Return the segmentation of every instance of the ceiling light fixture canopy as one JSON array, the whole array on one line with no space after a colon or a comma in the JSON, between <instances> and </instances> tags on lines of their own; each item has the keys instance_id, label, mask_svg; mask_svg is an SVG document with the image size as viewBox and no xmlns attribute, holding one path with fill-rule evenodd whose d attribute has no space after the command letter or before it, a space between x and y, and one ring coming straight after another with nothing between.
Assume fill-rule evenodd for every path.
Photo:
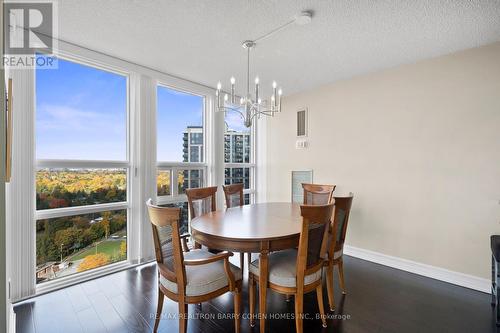
<instances>
[{"instance_id":1,"label":"ceiling light fixture canopy","mask_svg":"<svg viewBox=\"0 0 500 333\"><path fill-rule=\"evenodd\" d=\"M235 87L236 79L231 76L230 81L231 87L229 96L226 92L223 96L222 83L218 81L216 93L217 101L216 111L221 112L233 111L238 113L242 118L246 127L251 127L253 120L256 116L260 117L261 115L272 116L281 111L281 105L282 89L278 87L277 82L273 80L270 101L262 100L260 94L260 85L259 78L255 77L254 96L250 92L250 52L256 46L256 42L265 39L291 25L291 24L304 25L310 23L312 19L312 11L304 11L286 23L276 28L270 32L254 40L247 40L242 43L242 47L247 50L247 65L246 88L246 96L242 97L236 102Z\"/></svg>"}]
</instances>

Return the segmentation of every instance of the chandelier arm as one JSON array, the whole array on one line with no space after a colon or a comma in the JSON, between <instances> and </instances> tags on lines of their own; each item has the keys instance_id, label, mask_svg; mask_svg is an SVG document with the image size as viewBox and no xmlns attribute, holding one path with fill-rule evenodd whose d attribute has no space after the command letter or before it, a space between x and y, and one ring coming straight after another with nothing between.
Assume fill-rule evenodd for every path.
<instances>
[{"instance_id":1,"label":"chandelier arm","mask_svg":"<svg viewBox=\"0 0 500 333\"><path fill-rule=\"evenodd\" d=\"M269 116L271 115L269 114L267 114L263 112L256 112L250 117L250 121L251 121L257 116L261 114L263 114Z\"/></svg>"},{"instance_id":2,"label":"chandelier arm","mask_svg":"<svg viewBox=\"0 0 500 333\"><path fill-rule=\"evenodd\" d=\"M224 111L223 109L223 112L233 111L236 112L241 116L244 121L245 119L245 117L243 113L239 110L235 108L229 107L223 107Z\"/></svg>"}]
</instances>

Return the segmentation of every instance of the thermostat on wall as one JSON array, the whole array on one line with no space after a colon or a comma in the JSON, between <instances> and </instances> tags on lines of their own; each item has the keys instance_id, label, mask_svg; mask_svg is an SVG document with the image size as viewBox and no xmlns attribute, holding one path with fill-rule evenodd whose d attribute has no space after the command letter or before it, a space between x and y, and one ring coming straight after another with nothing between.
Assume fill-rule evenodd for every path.
<instances>
[{"instance_id":1,"label":"thermostat on wall","mask_svg":"<svg viewBox=\"0 0 500 333\"><path fill-rule=\"evenodd\" d=\"M296 142L296 149L304 149L308 148L308 141L305 139L298 139Z\"/></svg>"}]
</instances>

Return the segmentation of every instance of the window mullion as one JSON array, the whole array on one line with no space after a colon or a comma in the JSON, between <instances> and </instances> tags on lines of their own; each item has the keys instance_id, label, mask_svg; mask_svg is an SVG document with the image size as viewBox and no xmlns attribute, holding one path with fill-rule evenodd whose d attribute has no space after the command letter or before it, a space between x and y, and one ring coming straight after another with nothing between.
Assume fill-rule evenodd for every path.
<instances>
[{"instance_id":1,"label":"window mullion","mask_svg":"<svg viewBox=\"0 0 500 333\"><path fill-rule=\"evenodd\" d=\"M171 177L171 193L172 197L177 197L178 195L177 176L178 169L176 167L172 167Z\"/></svg>"},{"instance_id":2,"label":"window mullion","mask_svg":"<svg viewBox=\"0 0 500 333\"><path fill-rule=\"evenodd\" d=\"M71 207L57 208L42 210L37 210L35 214L35 219L37 220L63 217L79 215L115 210L127 209L129 205L128 202L115 202L113 203L108 203L102 204L90 205Z\"/></svg>"}]
</instances>

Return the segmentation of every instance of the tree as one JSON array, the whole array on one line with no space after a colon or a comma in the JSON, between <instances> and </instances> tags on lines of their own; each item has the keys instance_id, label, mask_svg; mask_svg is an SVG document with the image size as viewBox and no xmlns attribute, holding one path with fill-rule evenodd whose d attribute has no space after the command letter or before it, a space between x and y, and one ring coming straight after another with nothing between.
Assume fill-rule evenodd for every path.
<instances>
[{"instance_id":1,"label":"tree","mask_svg":"<svg viewBox=\"0 0 500 333\"><path fill-rule=\"evenodd\" d=\"M110 227L111 213L109 212L104 212L102 216L103 219L101 223L103 228L104 228L105 233L105 237L106 239L109 237Z\"/></svg>"},{"instance_id":2,"label":"tree","mask_svg":"<svg viewBox=\"0 0 500 333\"><path fill-rule=\"evenodd\" d=\"M65 244L63 246L64 249L68 249L72 247L77 240L79 233L77 229L73 228L69 228L61 230L60 230L55 233L54 242L57 246L61 246L61 244Z\"/></svg>"},{"instance_id":3,"label":"tree","mask_svg":"<svg viewBox=\"0 0 500 333\"><path fill-rule=\"evenodd\" d=\"M92 238L93 236L90 230L91 229L84 229L82 232L80 229L79 237L78 235L77 241L80 245L80 248L85 247L90 244L94 241Z\"/></svg>"},{"instance_id":4,"label":"tree","mask_svg":"<svg viewBox=\"0 0 500 333\"><path fill-rule=\"evenodd\" d=\"M97 254L86 256L82 262L80 264L77 269L77 272L80 272L91 269L106 265L110 262L110 260L109 256L103 253L97 253Z\"/></svg>"},{"instance_id":5,"label":"tree","mask_svg":"<svg viewBox=\"0 0 500 333\"><path fill-rule=\"evenodd\" d=\"M105 233L105 229L103 227L101 223L95 223L93 224L92 224L89 230L90 230L90 234L92 235L92 241L96 241L104 237Z\"/></svg>"},{"instance_id":6,"label":"tree","mask_svg":"<svg viewBox=\"0 0 500 333\"><path fill-rule=\"evenodd\" d=\"M83 229L88 228L89 224L89 219L79 215L80 216L75 216L71 219L74 225L77 229Z\"/></svg>"},{"instance_id":7,"label":"tree","mask_svg":"<svg viewBox=\"0 0 500 333\"><path fill-rule=\"evenodd\" d=\"M127 246L126 241L121 241L120 248L120 256L123 258L127 257L126 256Z\"/></svg>"}]
</instances>

